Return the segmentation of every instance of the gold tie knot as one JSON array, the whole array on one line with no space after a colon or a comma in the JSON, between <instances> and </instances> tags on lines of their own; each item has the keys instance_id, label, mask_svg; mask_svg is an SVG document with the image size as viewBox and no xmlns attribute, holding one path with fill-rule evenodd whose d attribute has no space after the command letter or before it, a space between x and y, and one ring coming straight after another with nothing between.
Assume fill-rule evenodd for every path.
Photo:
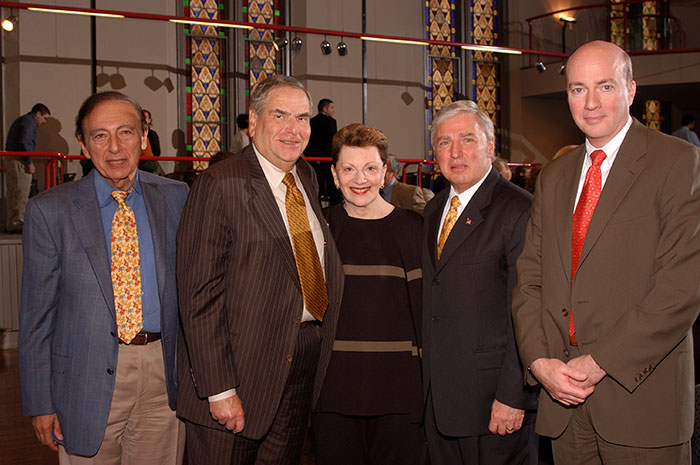
<instances>
[{"instance_id":1,"label":"gold tie knot","mask_svg":"<svg viewBox=\"0 0 700 465\"><path fill-rule=\"evenodd\" d=\"M606 153L602 150L595 150L590 155L594 166L600 166L606 158Z\"/></svg>"},{"instance_id":2,"label":"gold tie knot","mask_svg":"<svg viewBox=\"0 0 700 465\"><path fill-rule=\"evenodd\" d=\"M126 191L116 190L112 191L111 195L119 205L121 207L125 205L125 201L128 196L133 190L133 188Z\"/></svg>"},{"instance_id":3,"label":"gold tie knot","mask_svg":"<svg viewBox=\"0 0 700 465\"><path fill-rule=\"evenodd\" d=\"M451 202L450 209L454 209L457 210L461 204L458 196L453 196L451 200Z\"/></svg>"}]
</instances>

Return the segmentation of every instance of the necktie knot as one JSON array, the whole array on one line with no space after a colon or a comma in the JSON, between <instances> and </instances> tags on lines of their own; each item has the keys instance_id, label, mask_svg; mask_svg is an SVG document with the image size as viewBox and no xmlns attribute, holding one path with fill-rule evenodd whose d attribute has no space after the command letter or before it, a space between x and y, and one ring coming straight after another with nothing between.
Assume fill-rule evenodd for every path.
<instances>
[{"instance_id":1,"label":"necktie knot","mask_svg":"<svg viewBox=\"0 0 700 465\"><path fill-rule=\"evenodd\" d=\"M116 190L112 191L111 195L119 205L120 206L126 205L125 204L125 200L128 195L133 191L133 188L126 191Z\"/></svg>"},{"instance_id":2,"label":"necktie knot","mask_svg":"<svg viewBox=\"0 0 700 465\"><path fill-rule=\"evenodd\" d=\"M461 204L458 196L453 196L451 200L450 208L458 209Z\"/></svg>"},{"instance_id":3,"label":"necktie knot","mask_svg":"<svg viewBox=\"0 0 700 465\"><path fill-rule=\"evenodd\" d=\"M606 153L602 150L595 150L590 155L594 166L600 166L606 158Z\"/></svg>"},{"instance_id":4,"label":"necktie knot","mask_svg":"<svg viewBox=\"0 0 700 465\"><path fill-rule=\"evenodd\" d=\"M284 183L287 188L296 187L296 183L293 176L289 171L284 177L282 182Z\"/></svg>"}]
</instances>

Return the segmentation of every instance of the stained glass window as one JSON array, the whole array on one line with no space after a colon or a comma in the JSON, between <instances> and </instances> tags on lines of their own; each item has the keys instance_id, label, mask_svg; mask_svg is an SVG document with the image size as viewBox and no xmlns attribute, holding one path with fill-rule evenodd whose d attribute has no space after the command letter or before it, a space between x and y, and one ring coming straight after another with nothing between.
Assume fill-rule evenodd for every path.
<instances>
[{"instance_id":1,"label":"stained glass window","mask_svg":"<svg viewBox=\"0 0 700 465\"><path fill-rule=\"evenodd\" d=\"M246 92L246 99L249 99L250 92L257 82L280 71L281 67L278 63L278 52L272 44L276 37L274 31L267 29L251 29L244 37L249 41L246 50L246 67L248 71L248 88ZM277 0L243 0L243 11L247 22L258 24L279 24L280 14Z\"/></svg>"},{"instance_id":2,"label":"stained glass window","mask_svg":"<svg viewBox=\"0 0 700 465\"><path fill-rule=\"evenodd\" d=\"M627 6L621 2L624 0L611 0L610 15L610 41L622 48L625 48L626 26L627 26L626 21Z\"/></svg>"},{"instance_id":3,"label":"stained glass window","mask_svg":"<svg viewBox=\"0 0 700 465\"><path fill-rule=\"evenodd\" d=\"M442 107L454 101L456 97L456 88L455 69L457 65L455 47L436 45L430 45L428 49L428 128L430 128L434 117ZM455 41L455 0L427 0L426 5L426 37L433 40L450 41Z\"/></svg>"},{"instance_id":4,"label":"stained glass window","mask_svg":"<svg viewBox=\"0 0 700 465\"><path fill-rule=\"evenodd\" d=\"M492 120L496 129L496 144L497 152L500 148L500 104L499 57L492 52L474 51L472 55L472 95L475 102ZM471 27L472 43L480 45L498 45L498 20L497 0L471 0Z\"/></svg>"},{"instance_id":5,"label":"stained glass window","mask_svg":"<svg viewBox=\"0 0 700 465\"><path fill-rule=\"evenodd\" d=\"M657 31L657 1L646 1L642 3L643 21L643 42L642 46L643 50L658 50L659 46L659 43Z\"/></svg>"},{"instance_id":6,"label":"stained glass window","mask_svg":"<svg viewBox=\"0 0 700 465\"><path fill-rule=\"evenodd\" d=\"M646 126L652 129L661 130L661 102L658 100L646 100L645 103L645 110L644 119L646 123Z\"/></svg>"},{"instance_id":7,"label":"stained glass window","mask_svg":"<svg viewBox=\"0 0 700 465\"><path fill-rule=\"evenodd\" d=\"M186 90L187 122L187 150L194 157L209 158L219 151L226 149L225 137L227 132L221 128L226 123L225 86L225 63L224 56L225 34L217 27L192 24L184 30L187 37L186 44L187 86ZM224 4L213 0L184 0L185 16L210 20L223 19ZM202 169L208 167L208 162L194 162L194 169Z\"/></svg>"}]
</instances>

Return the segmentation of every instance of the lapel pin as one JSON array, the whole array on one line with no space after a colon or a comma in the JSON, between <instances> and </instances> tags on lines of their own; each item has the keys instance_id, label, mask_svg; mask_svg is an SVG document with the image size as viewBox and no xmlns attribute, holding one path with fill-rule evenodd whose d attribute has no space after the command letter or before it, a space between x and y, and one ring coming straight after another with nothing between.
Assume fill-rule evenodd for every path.
<instances>
[{"instance_id":1,"label":"lapel pin","mask_svg":"<svg viewBox=\"0 0 700 465\"><path fill-rule=\"evenodd\" d=\"M472 221L470 218L467 218L466 220L466 224L469 225L471 225Z\"/></svg>"}]
</instances>

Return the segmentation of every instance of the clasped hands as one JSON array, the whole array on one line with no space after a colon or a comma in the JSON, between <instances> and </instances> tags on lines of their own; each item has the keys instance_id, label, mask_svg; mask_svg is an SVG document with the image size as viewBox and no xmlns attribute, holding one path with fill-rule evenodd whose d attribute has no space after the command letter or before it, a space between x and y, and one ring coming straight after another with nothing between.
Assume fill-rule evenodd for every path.
<instances>
[{"instance_id":1,"label":"clasped hands","mask_svg":"<svg viewBox=\"0 0 700 465\"><path fill-rule=\"evenodd\" d=\"M578 405L584 402L586 398L594 392L595 386L607 373L598 365L589 353L575 358L566 363L558 359L550 358L541 358L534 361L530 366L530 370L540 383L551 396L555 400L566 406Z\"/></svg>"}]
</instances>

